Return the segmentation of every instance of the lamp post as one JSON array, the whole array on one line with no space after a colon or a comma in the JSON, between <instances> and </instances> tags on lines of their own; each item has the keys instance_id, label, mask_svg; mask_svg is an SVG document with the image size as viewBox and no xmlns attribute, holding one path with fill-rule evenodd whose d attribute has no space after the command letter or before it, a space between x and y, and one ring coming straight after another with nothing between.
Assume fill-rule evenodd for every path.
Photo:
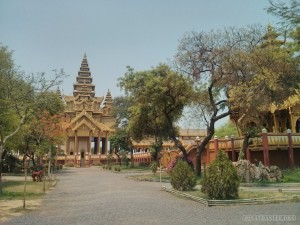
<instances>
[{"instance_id":1,"label":"lamp post","mask_svg":"<svg viewBox=\"0 0 300 225\"><path fill-rule=\"evenodd\" d=\"M160 175L160 180L161 190L162 188L162 169L161 160L162 156L161 153L158 153L157 160L159 161Z\"/></svg>"},{"instance_id":2,"label":"lamp post","mask_svg":"<svg viewBox=\"0 0 300 225\"><path fill-rule=\"evenodd\" d=\"M201 140L199 136L198 135L195 139L196 144L197 148L196 153L196 170L197 176L201 176L201 154L199 146L200 146Z\"/></svg>"},{"instance_id":3,"label":"lamp post","mask_svg":"<svg viewBox=\"0 0 300 225\"><path fill-rule=\"evenodd\" d=\"M25 177L24 184L23 199L23 209L25 209L26 195L27 179L28 162L27 158L25 158L24 163L24 179Z\"/></svg>"}]
</instances>

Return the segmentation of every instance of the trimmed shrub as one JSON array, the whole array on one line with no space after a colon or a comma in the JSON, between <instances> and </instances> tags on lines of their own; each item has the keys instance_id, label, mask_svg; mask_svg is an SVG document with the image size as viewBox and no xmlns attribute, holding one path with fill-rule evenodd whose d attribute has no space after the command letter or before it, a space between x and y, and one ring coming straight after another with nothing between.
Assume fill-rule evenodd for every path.
<instances>
[{"instance_id":1,"label":"trimmed shrub","mask_svg":"<svg viewBox=\"0 0 300 225\"><path fill-rule=\"evenodd\" d=\"M233 199L238 197L238 192L240 181L236 169L232 163L225 154L221 151L219 151L217 157L207 168L203 179L201 182L202 187L201 190L204 193L208 195L209 199Z\"/></svg>"},{"instance_id":2,"label":"trimmed shrub","mask_svg":"<svg viewBox=\"0 0 300 225\"><path fill-rule=\"evenodd\" d=\"M191 190L196 186L197 180L196 176L193 170L186 161L180 160L178 160L178 161L173 169L170 177L171 179L171 184L174 189L182 191L187 191Z\"/></svg>"}]
</instances>

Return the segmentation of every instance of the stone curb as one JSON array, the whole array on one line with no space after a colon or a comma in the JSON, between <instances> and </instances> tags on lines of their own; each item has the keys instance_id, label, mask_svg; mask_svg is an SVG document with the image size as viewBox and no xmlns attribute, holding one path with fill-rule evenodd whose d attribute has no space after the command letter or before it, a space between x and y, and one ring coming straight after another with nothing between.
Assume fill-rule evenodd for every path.
<instances>
[{"instance_id":1,"label":"stone curb","mask_svg":"<svg viewBox=\"0 0 300 225\"><path fill-rule=\"evenodd\" d=\"M300 199L300 195L295 195L287 197L262 198L246 199L225 200L209 200L190 195L173 189L171 188L167 188L166 186L162 186L162 190L177 195L187 198L200 203L206 206L216 206L237 205L249 205L266 204L281 203L295 201L299 201Z\"/></svg>"}]
</instances>

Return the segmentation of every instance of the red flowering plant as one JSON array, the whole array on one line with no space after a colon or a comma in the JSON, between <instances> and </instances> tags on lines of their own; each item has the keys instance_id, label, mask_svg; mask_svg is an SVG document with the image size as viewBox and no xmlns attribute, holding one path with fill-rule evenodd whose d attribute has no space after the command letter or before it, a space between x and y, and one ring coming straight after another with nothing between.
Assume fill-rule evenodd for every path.
<instances>
[{"instance_id":1,"label":"red flowering plant","mask_svg":"<svg viewBox=\"0 0 300 225\"><path fill-rule=\"evenodd\" d=\"M177 160L170 160L166 169L167 173L170 174L171 174L171 173L177 162Z\"/></svg>"},{"instance_id":2,"label":"red flowering plant","mask_svg":"<svg viewBox=\"0 0 300 225\"><path fill-rule=\"evenodd\" d=\"M166 169L167 173L170 174L171 174L173 169L176 165L179 160L184 160L183 157L178 157L174 160L170 160ZM189 164L194 171L194 168L192 160L189 157L187 160L188 166Z\"/></svg>"}]
</instances>

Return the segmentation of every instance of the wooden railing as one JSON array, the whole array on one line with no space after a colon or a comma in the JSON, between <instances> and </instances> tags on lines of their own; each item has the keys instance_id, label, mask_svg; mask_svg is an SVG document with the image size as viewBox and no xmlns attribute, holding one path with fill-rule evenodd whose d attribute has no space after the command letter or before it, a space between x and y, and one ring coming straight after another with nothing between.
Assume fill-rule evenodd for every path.
<instances>
[{"instance_id":1,"label":"wooden railing","mask_svg":"<svg viewBox=\"0 0 300 225\"><path fill-rule=\"evenodd\" d=\"M292 167L294 164L293 154L294 149L300 149L300 133L266 133L262 132L261 136L253 138L248 150L251 151L263 151L264 162L265 166L269 164L269 158L268 154L269 150L284 150L288 151L289 156L289 163ZM244 138L240 137L237 138L233 137L220 138L215 137L214 139L210 140L207 146L210 153L213 154L220 150L229 152L232 156L236 154L233 152L239 152L242 147ZM150 152L136 152L132 155L135 162L151 162L151 156ZM92 155L86 154L85 159L86 162L105 162L107 159L107 155L91 154ZM70 161L77 162L81 160L81 155L68 155L64 156L57 156L57 160L66 162ZM186 148L188 152L192 151L197 148L197 142L186 144ZM164 151L173 152L170 150L166 150ZM130 154L128 157L130 158Z\"/></svg>"}]
</instances>

